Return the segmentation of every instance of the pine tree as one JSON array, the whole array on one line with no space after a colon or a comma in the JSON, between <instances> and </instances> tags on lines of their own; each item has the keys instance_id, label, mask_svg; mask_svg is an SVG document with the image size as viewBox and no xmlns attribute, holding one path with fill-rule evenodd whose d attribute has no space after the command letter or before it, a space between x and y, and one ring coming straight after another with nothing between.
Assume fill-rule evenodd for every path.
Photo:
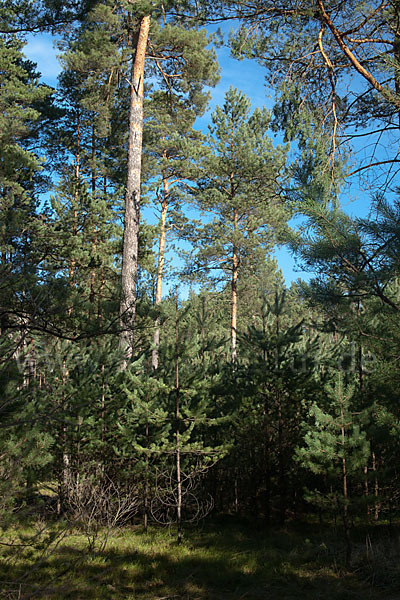
<instances>
[{"instance_id":1,"label":"pine tree","mask_svg":"<svg viewBox=\"0 0 400 600\"><path fill-rule=\"evenodd\" d=\"M215 383L216 359L210 360L210 355L218 345L214 339L201 342L201 336L194 333L195 310L190 301L180 306L173 297L166 300L166 309L169 318L160 348L160 364L156 374L145 355L139 357L120 377L126 403L118 418L121 436L116 444L122 449L121 454L132 465L132 457L135 465L133 475L143 493L143 507L146 523L149 518L164 524L177 523L178 542L182 540L182 528L185 521L198 520L207 514L212 505L212 500L202 485L203 476L226 452L227 442L212 432L220 429L226 418L221 412L220 406L215 404L213 397L213 387Z\"/></svg>"},{"instance_id":2,"label":"pine tree","mask_svg":"<svg viewBox=\"0 0 400 600\"><path fill-rule=\"evenodd\" d=\"M227 471L222 474L231 490L231 501L237 513L253 500L256 504L256 514L262 516L268 524L275 512L282 523L288 509L296 510L299 483L297 469L294 462L294 451L301 438L300 423L311 400L318 396L319 377L318 372L318 336L307 334L304 318L297 320L295 296L284 290L275 289L259 297L260 307L254 321L249 323L247 332L239 336L238 364L225 385L226 398L231 397L231 404L234 409L234 426L230 434L235 441L231 454L224 461Z\"/></svg>"},{"instance_id":3,"label":"pine tree","mask_svg":"<svg viewBox=\"0 0 400 600\"><path fill-rule=\"evenodd\" d=\"M196 118L204 113L210 94L204 91L204 86L214 86L218 79L218 67L213 50L206 48L210 41L204 31L197 31L174 28L174 47L164 53L164 62L155 60L152 69L155 76L160 69L165 80L155 90L149 89L145 103L144 147L145 169L150 180L149 190L155 195L160 205L159 232L156 274L155 305L159 306L162 299L162 286L164 271L167 231L184 229L186 219L180 205L181 198L176 185L188 178L190 161L190 140L197 141L201 135L193 129ZM158 352L160 341L160 318L157 318L154 334L152 361L154 370L158 368ZM156 34L157 44L169 38L171 34L168 27L163 27ZM167 53L171 55L176 55L181 77L175 78L173 73L177 66L174 61L166 62Z\"/></svg>"},{"instance_id":4,"label":"pine tree","mask_svg":"<svg viewBox=\"0 0 400 600\"><path fill-rule=\"evenodd\" d=\"M230 45L237 57L255 58L264 66L268 82L277 92L277 126L282 127L289 139L295 130L302 127L302 121L306 112L315 137L319 136L323 129L331 140L323 169L339 180L342 174L340 166L336 174L336 159L340 162L348 150L342 136L344 130L346 141L357 141L359 126L364 129L362 135L370 138L366 147L373 149L359 161L358 153L352 152L358 168L351 169L349 175L361 173L368 178L368 183L376 189L377 182L385 187L386 167L395 169L396 157L394 153L383 160L376 153L376 144L386 135L389 122L398 129L399 55L399 39L398 30L399 6L397 2L386 4L356 0L337 5L330 0L318 0L312 5L306 0L283 5L271 0L263 2L232 2L204 0L187 9L186 18L200 18L204 21L237 18L241 24L240 29L230 36ZM300 162L304 157L301 151L298 156ZM370 129L371 117L376 123ZM378 28L381 37L374 36Z\"/></svg>"},{"instance_id":5,"label":"pine tree","mask_svg":"<svg viewBox=\"0 0 400 600\"><path fill-rule=\"evenodd\" d=\"M45 209L39 212L39 194L47 189L48 182L42 171L42 161L39 156L42 137L40 125L46 128L45 112L51 105L52 89L38 84L38 77L33 64L25 60L22 53L23 44L14 37L5 37L0 40L1 81L0 102L1 111L0 122L0 197L2 207L0 225L0 250L2 258L1 273L4 287L1 296L1 324L3 333L8 327L21 332L42 324L41 316L45 310L45 290L40 284L46 283L46 270L42 265L49 253L45 229L48 216Z\"/></svg>"},{"instance_id":6,"label":"pine tree","mask_svg":"<svg viewBox=\"0 0 400 600\"><path fill-rule=\"evenodd\" d=\"M196 111L203 107L206 96L202 96L201 85L212 82L215 77L211 53L204 48L206 41L204 34L193 32L192 36L186 27L175 25L162 4L151 8L145 3L112 6L106 1L95 6L81 27L65 56L69 68L86 74L86 92L84 101L87 108L90 104L109 119L113 108L119 104L119 112L124 111L128 118L125 122L125 141L127 154L125 177L125 204L124 235L122 255L120 319L121 323L120 345L127 353L126 366L133 349L133 332L136 312L141 170L143 126L143 96L146 92L144 85L145 78L158 79L159 99L163 96L170 99L168 109L173 112L170 101L191 110L190 105L197 106ZM187 54L187 60L182 57Z\"/></svg>"},{"instance_id":7,"label":"pine tree","mask_svg":"<svg viewBox=\"0 0 400 600\"><path fill-rule=\"evenodd\" d=\"M302 284L302 293L312 306L318 306L326 316L324 327L336 331L338 336L342 338L341 347L343 358L340 362L352 375L355 388L354 397L357 401L356 409L370 411L374 418L367 430L367 437L371 447L371 453L364 466L364 493L370 515L373 511L376 520L382 507L392 511L392 503L389 499L394 473L387 458L395 452L397 435L388 423L397 421L397 412L393 405L387 388L388 382L397 378L397 368L392 361L398 336L397 319L399 300L397 278L398 237L396 233L398 226L398 209L397 202L392 205L379 196L373 204L374 212L368 219L352 218L338 210L331 211L316 202L309 201L304 207L311 226L308 234L294 244L306 264L316 272L316 276L308 285Z\"/></svg>"},{"instance_id":8,"label":"pine tree","mask_svg":"<svg viewBox=\"0 0 400 600\"><path fill-rule=\"evenodd\" d=\"M170 466L172 474L162 475L161 489L165 487L166 500L176 511L177 534L178 544L182 539L182 525L185 520L198 520L207 514L213 501L204 496L201 500L201 490L196 489L204 473L218 461L226 453L228 445L225 440L213 440L208 433L225 422L227 416L220 413L220 407L213 402L213 387L215 383L212 376L215 366L204 357L217 345L213 341L205 348L192 333L190 303L179 308L178 296L175 297L174 336L164 348L165 356L162 362L163 367L162 372L169 394L165 399L167 410L171 424L170 453L172 447L175 464ZM206 363L210 368L205 370ZM171 488L168 481L172 481Z\"/></svg>"},{"instance_id":9,"label":"pine tree","mask_svg":"<svg viewBox=\"0 0 400 600\"><path fill-rule=\"evenodd\" d=\"M0 35L15 35L22 38L28 33L49 32L59 32L70 26L75 21L84 18L90 6L91 1L86 2L70 2L67 4L58 0L38 0L33 4L28 0L2 0L0 7Z\"/></svg>"},{"instance_id":10,"label":"pine tree","mask_svg":"<svg viewBox=\"0 0 400 600\"><path fill-rule=\"evenodd\" d=\"M126 192L125 199L124 234L123 246L121 278L121 302L120 306L121 326L120 347L126 351L128 361L132 356L133 350L133 332L136 312L138 255L139 249L139 227L142 147L143 123L143 100L145 59L150 27L150 15L145 14L141 17L137 32L135 54L132 64L130 83L131 90L129 116L129 127Z\"/></svg>"},{"instance_id":11,"label":"pine tree","mask_svg":"<svg viewBox=\"0 0 400 600\"><path fill-rule=\"evenodd\" d=\"M108 127L108 120L100 106L87 105L87 81L77 72L66 68L59 77L59 96L65 113L56 133L58 137L58 158L55 162L60 178L52 198L53 220L53 244L57 249L58 261L55 266L58 271L58 277L66 282L65 301L69 303L66 312L69 323L75 318L75 327L89 329L91 333L107 326L107 320L116 317L109 309L115 310L110 301L117 285L117 271L115 261L118 255L120 232L118 221L122 204L119 176L112 165L116 158L114 152L118 134L112 124Z\"/></svg>"},{"instance_id":12,"label":"pine tree","mask_svg":"<svg viewBox=\"0 0 400 600\"><path fill-rule=\"evenodd\" d=\"M207 145L199 148L196 163L197 187L192 191L196 206L207 215L209 222L195 231L191 239L195 252L189 270L194 276L197 272L217 270L217 276L226 281L229 277L231 290L231 322L230 329L232 362L236 360L238 288L239 279L254 271L281 236L289 215L280 195L281 190L279 183L282 179L285 160L285 150L279 147L274 150L271 139L267 135L270 120L267 111L258 109L250 115L250 101L244 94L231 88L227 93L223 107L218 107L213 114Z\"/></svg>"},{"instance_id":13,"label":"pine tree","mask_svg":"<svg viewBox=\"0 0 400 600\"><path fill-rule=\"evenodd\" d=\"M308 494L309 501L325 509L335 507L342 516L346 543L346 565L350 564L352 551L350 514L356 505L357 498L360 494L364 466L368 461L370 451L366 433L361 415L353 410L352 401L354 387L345 384L343 380L343 374L339 372L336 376L334 383L327 386L327 401L324 407L314 403L310 411L311 423L305 426L304 446L300 447L298 451L299 460L304 467L317 475L326 474L327 488L310 490Z\"/></svg>"}]
</instances>

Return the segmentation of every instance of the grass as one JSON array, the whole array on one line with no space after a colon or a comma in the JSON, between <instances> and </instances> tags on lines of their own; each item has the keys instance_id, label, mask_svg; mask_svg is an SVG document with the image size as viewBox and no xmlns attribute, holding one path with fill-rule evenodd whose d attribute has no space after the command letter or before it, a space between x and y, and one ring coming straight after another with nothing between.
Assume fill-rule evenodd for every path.
<instances>
[{"instance_id":1,"label":"grass","mask_svg":"<svg viewBox=\"0 0 400 600\"><path fill-rule=\"evenodd\" d=\"M234 520L226 519L222 521L210 521L202 527L186 531L183 543L178 546L172 531L153 528L146 534L139 528L128 528L113 532L104 551L85 552L87 542L84 536L76 532L63 539L49 556L39 565L39 549L23 548L18 559L7 562L7 555L11 556L10 547L5 547L0 577L4 598L39 598L43 600L220 600L362 600L399 599L397 555L389 565L383 558L384 546L369 547L369 557L366 561L365 548L361 543L356 548L357 563L352 571L345 571L341 566L341 543L330 534L325 536L317 533L310 525L271 531L254 528Z\"/></svg>"}]
</instances>

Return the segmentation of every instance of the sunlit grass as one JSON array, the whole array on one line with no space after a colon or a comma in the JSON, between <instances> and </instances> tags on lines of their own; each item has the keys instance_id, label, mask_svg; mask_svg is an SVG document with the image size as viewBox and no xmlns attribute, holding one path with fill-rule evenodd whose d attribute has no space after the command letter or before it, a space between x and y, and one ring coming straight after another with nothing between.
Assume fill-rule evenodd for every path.
<instances>
[{"instance_id":1,"label":"sunlit grass","mask_svg":"<svg viewBox=\"0 0 400 600\"><path fill-rule=\"evenodd\" d=\"M162 599L201 600L259 600L263 599L310 600L377 600L383 597L394 598L394 586L386 595L359 569L347 573L340 565L340 544L338 540L310 534L306 537L303 532L289 529L270 532L225 521L209 523L203 528L186 531L183 544L177 545L173 530L153 528L147 534L137 527L113 532L104 551L85 552L87 541L81 533L72 532L40 563L38 549L25 548L16 560L3 561L1 576L4 598L25 598L32 596L44 600L73 599L158 600ZM12 556L13 549L4 548L3 559Z\"/></svg>"}]
</instances>

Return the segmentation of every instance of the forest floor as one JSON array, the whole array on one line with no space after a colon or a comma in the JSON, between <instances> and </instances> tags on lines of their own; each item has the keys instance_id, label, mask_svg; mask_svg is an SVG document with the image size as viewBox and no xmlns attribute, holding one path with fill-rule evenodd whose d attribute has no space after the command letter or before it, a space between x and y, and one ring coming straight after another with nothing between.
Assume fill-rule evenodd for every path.
<instances>
[{"instance_id":1,"label":"forest floor","mask_svg":"<svg viewBox=\"0 0 400 600\"><path fill-rule=\"evenodd\" d=\"M195 528L186 530L182 544L177 546L173 530L152 528L146 535L141 528L125 528L111 533L106 548L102 550L97 546L91 553L86 553L87 539L77 532L71 532L62 540L53 540L53 553L46 555L46 543L40 548L22 547L19 558L15 560L15 547L4 546L0 574L0 597L9 600L35 598L43 600L235 600L391 600L400 599L400 580L399 541L395 542L384 532L377 532L379 541L372 542L369 536L358 531L359 542L354 547L352 569L343 568L343 544L341 538L327 529L325 533L318 532L315 526L303 524L274 530L266 530L228 519L209 521ZM14 536L9 532L9 539L11 544ZM100 535L95 543L102 543ZM43 560L37 560L43 551Z\"/></svg>"}]
</instances>

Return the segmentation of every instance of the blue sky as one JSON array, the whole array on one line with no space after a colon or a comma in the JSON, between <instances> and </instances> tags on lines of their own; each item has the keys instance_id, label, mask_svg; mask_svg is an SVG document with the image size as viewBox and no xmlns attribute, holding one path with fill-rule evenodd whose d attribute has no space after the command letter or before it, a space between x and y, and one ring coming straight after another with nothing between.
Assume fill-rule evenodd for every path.
<instances>
[{"instance_id":1,"label":"blue sky","mask_svg":"<svg viewBox=\"0 0 400 600\"><path fill-rule=\"evenodd\" d=\"M229 49L222 47L217 50L218 58L221 68L221 79L216 88L210 90L212 97L208 111L196 124L198 128L206 131L211 113L217 105L223 103L225 94L230 86L236 87L250 97L253 108L263 106L272 107L273 93L266 88L263 69L254 61L246 60L238 61L230 57ZM42 75L42 81L55 88L57 84L57 76L61 69L57 56L58 51L54 46L54 38L48 33L29 37L24 52L27 57L38 65L38 70ZM282 271L287 285L299 278L309 279L311 275L296 268L294 259L284 246L275 250L275 254L279 267Z\"/></svg>"},{"instance_id":2,"label":"blue sky","mask_svg":"<svg viewBox=\"0 0 400 600\"><path fill-rule=\"evenodd\" d=\"M39 34L34 36L32 35L28 36L28 42L23 51L26 57L34 62L38 65L38 70L42 76L42 81L56 88L57 82L57 77L61 70L60 64L57 58L57 51L54 47L54 38L48 34Z\"/></svg>"}]
</instances>

